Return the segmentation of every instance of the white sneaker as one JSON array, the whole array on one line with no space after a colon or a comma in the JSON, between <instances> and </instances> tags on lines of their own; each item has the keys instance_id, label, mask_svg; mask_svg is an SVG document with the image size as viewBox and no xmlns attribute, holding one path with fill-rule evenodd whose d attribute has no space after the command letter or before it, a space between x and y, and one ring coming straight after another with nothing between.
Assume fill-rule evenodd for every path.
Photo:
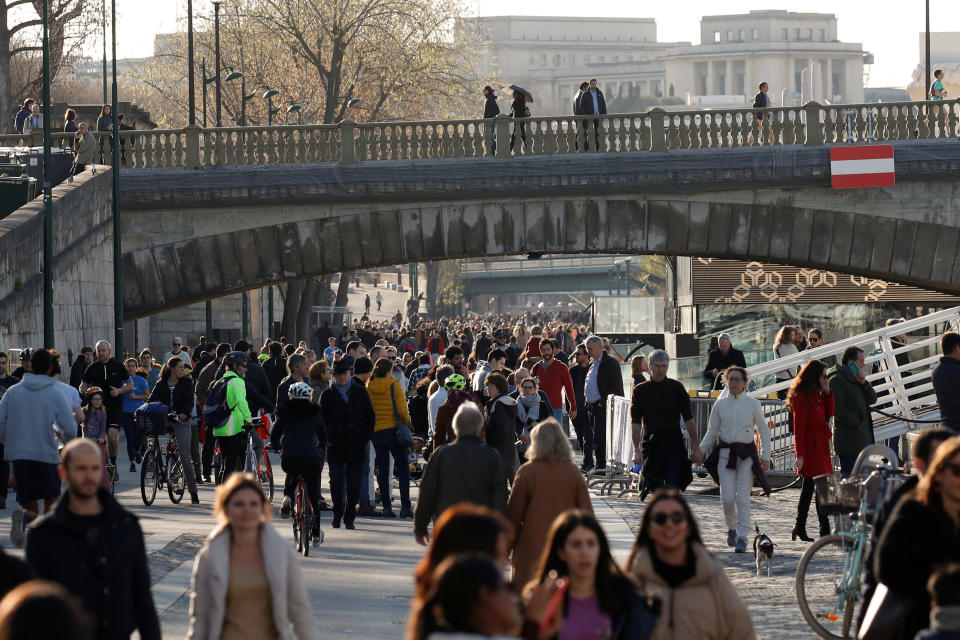
<instances>
[{"instance_id":1,"label":"white sneaker","mask_svg":"<svg viewBox=\"0 0 960 640\"><path fill-rule=\"evenodd\" d=\"M292 508L292 501L290 496L284 496L281 508L280 514L282 519L288 519L290 516Z\"/></svg>"},{"instance_id":2,"label":"white sneaker","mask_svg":"<svg viewBox=\"0 0 960 640\"><path fill-rule=\"evenodd\" d=\"M25 540L24 515L22 508L18 508L11 513L11 524L10 537L13 544L19 548L23 546Z\"/></svg>"}]
</instances>

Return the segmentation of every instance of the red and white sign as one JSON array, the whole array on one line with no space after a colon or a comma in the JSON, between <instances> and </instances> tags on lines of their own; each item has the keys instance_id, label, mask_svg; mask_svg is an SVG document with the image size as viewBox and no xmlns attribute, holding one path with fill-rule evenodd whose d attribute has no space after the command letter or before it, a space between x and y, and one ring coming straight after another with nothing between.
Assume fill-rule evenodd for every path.
<instances>
[{"instance_id":1,"label":"red and white sign","mask_svg":"<svg viewBox=\"0 0 960 640\"><path fill-rule=\"evenodd\" d=\"M839 146L831 148L830 153L832 181L833 188L838 189L881 187L895 185L894 151L892 145L872 145L870 146Z\"/></svg>"}]
</instances>

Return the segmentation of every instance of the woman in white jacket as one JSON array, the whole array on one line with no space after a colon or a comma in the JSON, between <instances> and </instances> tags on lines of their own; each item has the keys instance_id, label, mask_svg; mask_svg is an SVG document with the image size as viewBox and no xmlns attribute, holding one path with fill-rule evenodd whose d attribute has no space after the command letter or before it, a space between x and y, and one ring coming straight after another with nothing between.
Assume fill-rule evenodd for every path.
<instances>
[{"instance_id":1,"label":"woman in white jacket","mask_svg":"<svg viewBox=\"0 0 960 640\"><path fill-rule=\"evenodd\" d=\"M737 553L746 552L746 538L751 531L750 496L755 476L769 494L768 484L763 474L770 468L771 439L760 402L746 394L747 370L738 366L730 366L723 375L729 395L717 399L711 412L707 432L698 446L694 440L694 461L704 463L704 451L712 460L706 460L708 471L715 465L721 492L721 501L728 530L727 545L734 548ZM758 456L755 443L755 433L760 435L761 449Z\"/></svg>"},{"instance_id":2,"label":"woman in white jacket","mask_svg":"<svg viewBox=\"0 0 960 640\"><path fill-rule=\"evenodd\" d=\"M269 523L269 506L257 480L252 475L235 473L218 487L214 511L220 523L211 533L196 558L191 581L190 623L189 640L217 640L221 638L232 640L313 640L318 636L294 549Z\"/></svg>"}]
</instances>

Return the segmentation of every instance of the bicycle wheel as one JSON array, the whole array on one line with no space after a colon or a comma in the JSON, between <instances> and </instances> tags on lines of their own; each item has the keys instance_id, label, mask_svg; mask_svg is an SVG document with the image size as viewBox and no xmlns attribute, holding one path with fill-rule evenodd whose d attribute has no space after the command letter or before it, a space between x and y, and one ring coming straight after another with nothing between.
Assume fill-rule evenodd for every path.
<instances>
[{"instance_id":1,"label":"bicycle wheel","mask_svg":"<svg viewBox=\"0 0 960 640\"><path fill-rule=\"evenodd\" d=\"M796 575L796 588L799 607L803 616L815 633L828 640L841 640L856 638L855 615L861 601L859 590L861 579L862 560L854 566L855 541L851 535L835 535L820 538L810 546L799 562Z\"/></svg>"},{"instance_id":2,"label":"bicycle wheel","mask_svg":"<svg viewBox=\"0 0 960 640\"><path fill-rule=\"evenodd\" d=\"M298 502L299 519L301 520L300 529L300 538L298 545L302 550L304 557L308 557L310 548L310 538L312 527L312 523L311 512L305 490L301 484L300 490L298 492L299 497Z\"/></svg>"},{"instance_id":3,"label":"bicycle wheel","mask_svg":"<svg viewBox=\"0 0 960 640\"><path fill-rule=\"evenodd\" d=\"M303 549L300 535L301 525L300 519L301 515L301 490L298 486L294 502L294 511L291 518L293 530L293 536L297 552L301 554Z\"/></svg>"},{"instance_id":4,"label":"bicycle wheel","mask_svg":"<svg viewBox=\"0 0 960 640\"><path fill-rule=\"evenodd\" d=\"M142 499L145 505L149 506L153 504L156 496L159 480L159 476L155 450L152 444L148 446L144 459L141 465L140 483Z\"/></svg>"},{"instance_id":5,"label":"bicycle wheel","mask_svg":"<svg viewBox=\"0 0 960 640\"><path fill-rule=\"evenodd\" d=\"M213 465L214 485L218 485L222 483L224 470L224 462L222 454L218 451L214 456Z\"/></svg>"},{"instance_id":6,"label":"bicycle wheel","mask_svg":"<svg viewBox=\"0 0 960 640\"><path fill-rule=\"evenodd\" d=\"M175 504L179 504L183 497L185 488L185 481L181 458L178 452L175 451L167 457L167 489L170 500Z\"/></svg>"},{"instance_id":7,"label":"bicycle wheel","mask_svg":"<svg viewBox=\"0 0 960 640\"><path fill-rule=\"evenodd\" d=\"M271 464L265 450L261 449L260 455L258 455L257 468L257 476L264 493L267 497L267 504L271 503L274 493L274 482Z\"/></svg>"}]
</instances>

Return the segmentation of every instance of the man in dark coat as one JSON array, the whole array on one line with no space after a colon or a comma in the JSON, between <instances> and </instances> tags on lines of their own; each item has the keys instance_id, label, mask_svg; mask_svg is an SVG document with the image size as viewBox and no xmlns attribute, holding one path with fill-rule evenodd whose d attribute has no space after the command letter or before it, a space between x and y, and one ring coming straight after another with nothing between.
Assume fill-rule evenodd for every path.
<instances>
[{"instance_id":1,"label":"man in dark coat","mask_svg":"<svg viewBox=\"0 0 960 640\"><path fill-rule=\"evenodd\" d=\"M603 350L603 340L594 334L586 340L585 347L592 361L586 376L584 395L585 405L591 417L591 428L586 432L591 441L584 446L584 466L587 470L594 464L594 460L587 457L588 449L592 449L597 469L603 469L606 465L606 408L607 398L611 395L624 396L623 383L619 362Z\"/></svg>"},{"instance_id":2,"label":"man in dark coat","mask_svg":"<svg viewBox=\"0 0 960 640\"><path fill-rule=\"evenodd\" d=\"M64 448L62 463L67 489L53 513L33 525L27 538L26 557L38 578L58 583L83 602L84 610L95 620L100 640L128 639L135 629L144 640L161 640L161 631L150 588L150 579L142 531L135 516L122 508L113 496L102 488L103 457L99 448L90 439L75 439Z\"/></svg>"},{"instance_id":3,"label":"man in dark coat","mask_svg":"<svg viewBox=\"0 0 960 640\"><path fill-rule=\"evenodd\" d=\"M570 369L570 373L573 384L576 405L582 408L586 407L584 394L586 377L589 368L590 360L585 346L581 344L576 347L573 353L575 363ZM581 410L572 421L576 434L577 443L580 450L587 456L585 435L590 425L590 418L588 410ZM592 456L592 448L589 456Z\"/></svg>"},{"instance_id":4,"label":"man in dark coat","mask_svg":"<svg viewBox=\"0 0 960 640\"><path fill-rule=\"evenodd\" d=\"M704 377L710 385L711 389L723 389L722 374L729 366L738 366L746 368L744 353L732 347L730 336L726 333L722 333L718 338L718 348L710 352L707 364L704 370Z\"/></svg>"},{"instance_id":5,"label":"man in dark coat","mask_svg":"<svg viewBox=\"0 0 960 640\"><path fill-rule=\"evenodd\" d=\"M81 348L80 353L74 362L71 368L70 379L70 387L79 388L86 369L93 360L93 349L88 344Z\"/></svg>"},{"instance_id":6,"label":"man in dark coat","mask_svg":"<svg viewBox=\"0 0 960 640\"><path fill-rule=\"evenodd\" d=\"M453 427L458 437L452 443L439 447L431 456L421 481L419 496L414 517L414 533L419 544L426 546L429 542L428 525L449 507L460 502L465 502L488 507L505 513L507 500L506 487L506 469L499 453L480 439L480 432L483 426L483 416L477 404L467 401L459 407L453 421Z\"/></svg>"},{"instance_id":7,"label":"man in dark coat","mask_svg":"<svg viewBox=\"0 0 960 640\"><path fill-rule=\"evenodd\" d=\"M342 519L346 529L355 529L356 506L359 498L361 475L375 424L375 415L369 395L363 385L353 378L353 359L346 357L334 364L334 384L322 393L320 401L321 415L327 430L328 447L327 454L331 496L333 504L333 527L338 528Z\"/></svg>"},{"instance_id":8,"label":"man in dark coat","mask_svg":"<svg viewBox=\"0 0 960 640\"><path fill-rule=\"evenodd\" d=\"M269 346L270 357L262 363L262 367L266 375L272 390L272 397L276 397L278 387L288 373L286 361L283 350L283 345L278 342L273 342Z\"/></svg>"},{"instance_id":9,"label":"man in dark coat","mask_svg":"<svg viewBox=\"0 0 960 640\"><path fill-rule=\"evenodd\" d=\"M939 363L932 373L932 382L941 412L941 421L944 427L950 429L955 433L960 433L960 334L953 332L946 332L941 338L940 342L942 355Z\"/></svg>"},{"instance_id":10,"label":"man in dark coat","mask_svg":"<svg viewBox=\"0 0 960 640\"><path fill-rule=\"evenodd\" d=\"M483 88L482 92L485 98L483 119L492 119L501 114L497 101L497 97L495 92L491 86L488 85ZM495 126L493 122L485 124L485 136L489 143L489 155L494 156L496 152L496 143Z\"/></svg>"},{"instance_id":11,"label":"man in dark coat","mask_svg":"<svg viewBox=\"0 0 960 640\"><path fill-rule=\"evenodd\" d=\"M841 474L844 478L849 477L859 453L867 446L874 443L873 425L870 406L877 402L877 394L865 377L865 352L857 347L848 347L843 353L841 363L829 375L829 384L834 397L835 410L834 419L834 450L840 462Z\"/></svg>"},{"instance_id":12,"label":"man in dark coat","mask_svg":"<svg viewBox=\"0 0 960 640\"><path fill-rule=\"evenodd\" d=\"M603 115L607 114L607 108L603 92L598 88L596 79L591 79L586 90L581 94L580 101L581 114L586 115ZM593 119L594 134L596 137L597 149L602 150L600 131L600 123L599 119ZM585 143L585 148L589 150L589 136ZM584 133L588 133L589 129Z\"/></svg>"}]
</instances>

